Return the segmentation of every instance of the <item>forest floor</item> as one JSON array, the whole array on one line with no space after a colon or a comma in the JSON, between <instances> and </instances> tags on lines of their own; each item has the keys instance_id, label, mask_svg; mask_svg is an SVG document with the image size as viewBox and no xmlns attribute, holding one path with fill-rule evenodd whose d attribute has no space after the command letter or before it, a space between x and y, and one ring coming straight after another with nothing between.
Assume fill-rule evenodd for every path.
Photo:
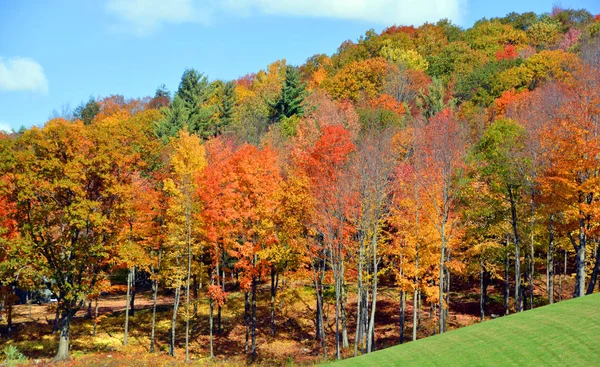
<instances>
[{"instance_id":1,"label":"forest floor","mask_svg":"<svg viewBox=\"0 0 600 367\"><path fill-rule=\"evenodd\" d=\"M267 286L259 287L257 307L257 359L250 361L245 353L244 296L242 292L230 292L225 306L222 311L222 331L217 333L215 312L214 347L216 361L209 361L209 305L204 293L199 296L196 315L191 320L190 354L195 365L246 365L251 362L265 366L284 365L313 365L323 361L320 345L315 339L315 304L314 290L310 286L295 283L285 285L279 293L276 304L276 336L270 334L270 292ZM123 294L102 296L99 300L99 314L96 336L93 335L93 321L87 317L87 309L79 310L71 329L71 366L158 366L183 364L185 335L185 305L182 297L176 332L176 358L168 356L167 352L172 314L173 296L163 295L158 298L156 329L157 353L149 354L152 306L151 292L139 292L135 299L135 314L130 317L128 346L123 346L125 298ZM50 305L17 305L14 309L14 327L12 341L5 340L6 318L0 322L0 349L10 343L37 365L49 364L57 348L57 337L52 331L55 309ZM376 312L376 349L382 349L399 343L399 294L396 288L383 286L379 288ZM460 285L463 291L450 293L449 330L479 323L479 290L476 283ZM335 354L335 324L333 296L329 299L325 312L327 347L330 358ZM350 286L348 290L348 332L351 346L342 351L343 358L352 357L356 302L355 290ZM418 339L433 335L434 320L427 305L423 304L421 325L418 331ZM502 291L489 287L489 313L502 314ZM407 300L405 341L412 339L412 300L410 295ZM543 285L536 285L536 299L542 299Z\"/></svg>"},{"instance_id":2,"label":"forest floor","mask_svg":"<svg viewBox=\"0 0 600 367\"><path fill-rule=\"evenodd\" d=\"M598 347L600 340L600 319L597 314L600 307L600 293L574 299L511 315L403 345L331 364L338 367L349 366L434 366L439 367L452 366L597 366L600 360L600 351Z\"/></svg>"}]
</instances>

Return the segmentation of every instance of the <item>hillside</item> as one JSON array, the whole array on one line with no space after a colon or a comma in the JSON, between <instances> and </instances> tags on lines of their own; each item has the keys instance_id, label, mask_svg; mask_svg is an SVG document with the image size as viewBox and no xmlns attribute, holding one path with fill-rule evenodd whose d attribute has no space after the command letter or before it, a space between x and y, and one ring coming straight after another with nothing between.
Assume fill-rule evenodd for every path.
<instances>
[{"instance_id":1,"label":"hillside","mask_svg":"<svg viewBox=\"0 0 600 367\"><path fill-rule=\"evenodd\" d=\"M597 314L600 307L600 293L563 302L516 314L424 339L335 363L335 366L515 366L585 366L598 365L600 361L600 351L597 346L600 341L600 319Z\"/></svg>"}]
</instances>

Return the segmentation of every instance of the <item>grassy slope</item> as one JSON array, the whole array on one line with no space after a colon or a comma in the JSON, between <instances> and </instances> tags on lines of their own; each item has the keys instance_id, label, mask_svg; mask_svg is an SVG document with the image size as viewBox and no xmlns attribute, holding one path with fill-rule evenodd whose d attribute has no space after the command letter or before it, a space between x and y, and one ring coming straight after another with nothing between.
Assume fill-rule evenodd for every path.
<instances>
[{"instance_id":1,"label":"grassy slope","mask_svg":"<svg viewBox=\"0 0 600 367\"><path fill-rule=\"evenodd\" d=\"M435 336L339 362L335 366L500 366L600 366L600 293L587 296L500 318Z\"/></svg>"}]
</instances>

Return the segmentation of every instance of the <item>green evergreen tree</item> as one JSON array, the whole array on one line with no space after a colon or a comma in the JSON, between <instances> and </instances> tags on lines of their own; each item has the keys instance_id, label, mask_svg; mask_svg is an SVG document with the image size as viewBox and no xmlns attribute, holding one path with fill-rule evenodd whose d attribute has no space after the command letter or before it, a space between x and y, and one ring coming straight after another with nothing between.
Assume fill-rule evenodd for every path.
<instances>
[{"instance_id":1,"label":"green evergreen tree","mask_svg":"<svg viewBox=\"0 0 600 367\"><path fill-rule=\"evenodd\" d=\"M164 114L164 118L155 122L154 127L155 135L165 143L167 143L170 137L175 137L181 129L187 126L189 130L190 112L186 104L180 96L177 93L171 102L170 107L163 107L162 110Z\"/></svg>"},{"instance_id":2,"label":"green evergreen tree","mask_svg":"<svg viewBox=\"0 0 600 367\"><path fill-rule=\"evenodd\" d=\"M87 103L81 103L75 110L73 114L74 117L83 121L85 125L90 125L96 115L100 112L100 106L92 96Z\"/></svg>"},{"instance_id":3,"label":"green evergreen tree","mask_svg":"<svg viewBox=\"0 0 600 367\"><path fill-rule=\"evenodd\" d=\"M233 120L234 108L237 98L235 86L233 82L229 81L222 86L220 100L220 104L218 105L218 109L220 113L220 118L218 123L216 127L216 135L221 135Z\"/></svg>"},{"instance_id":4,"label":"green evergreen tree","mask_svg":"<svg viewBox=\"0 0 600 367\"><path fill-rule=\"evenodd\" d=\"M204 74L199 72L194 69L186 69L183 74L176 94L181 98L188 108L195 106L200 106L205 102L207 91L209 86L208 79Z\"/></svg>"},{"instance_id":5,"label":"green evergreen tree","mask_svg":"<svg viewBox=\"0 0 600 367\"><path fill-rule=\"evenodd\" d=\"M432 81L427 87L427 93L421 92L421 96L417 101L418 106L422 109L423 116L428 120L447 107L454 107L456 103L454 99L451 99L447 102L444 101L445 89L442 80L433 76Z\"/></svg>"},{"instance_id":6,"label":"green evergreen tree","mask_svg":"<svg viewBox=\"0 0 600 367\"><path fill-rule=\"evenodd\" d=\"M271 101L270 105L272 109L272 120L276 122L280 121L284 118L288 118L295 115L302 116L304 112L303 103L305 96L305 89L306 83L301 83L299 73L297 68L287 65L285 79L282 86L281 93L278 100L273 103Z\"/></svg>"}]
</instances>

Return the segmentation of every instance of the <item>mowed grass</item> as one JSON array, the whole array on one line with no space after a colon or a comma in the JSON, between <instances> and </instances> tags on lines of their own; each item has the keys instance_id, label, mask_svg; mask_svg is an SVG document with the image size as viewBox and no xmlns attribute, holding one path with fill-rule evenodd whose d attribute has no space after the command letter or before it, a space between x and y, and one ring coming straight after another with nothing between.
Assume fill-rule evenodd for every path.
<instances>
[{"instance_id":1,"label":"mowed grass","mask_svg":"<svg viewBox=\"0 0 600 367\"><path fill-rule=\"evenodd\" d=\"M490 366L600 366L600 293L599 293L492 320L439 335L378 351L371 354L348 359L334 364L336 366Z\"/></svg>"}]
</instances>

